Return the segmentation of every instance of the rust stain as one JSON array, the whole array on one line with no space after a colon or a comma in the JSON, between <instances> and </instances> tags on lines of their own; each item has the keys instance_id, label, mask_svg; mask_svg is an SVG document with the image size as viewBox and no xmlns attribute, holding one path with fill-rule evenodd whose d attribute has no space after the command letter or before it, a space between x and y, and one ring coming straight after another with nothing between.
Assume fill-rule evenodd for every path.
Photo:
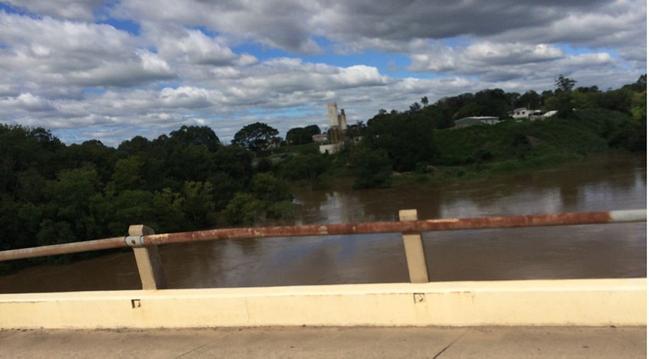
<instances>
[{"instance_id":1,"label":"rust stain","mask_svg":"<svg viewBox=\"0 0 649 359\"><path fill-rule=\"evenodd\" d=\"M436 231L470 229L503 228L508 228L532 226L548 226L607 223L612 221L609 212L577 212L571 213L513 216L494 216L490 217L435 219L408 221L389 221L345 224L323 224L292 226L282 226L214 229L198 231L144 235L144 244L149 246L173 243L226 239L280 237L294 237L328 235L345 235L379 233L416 233L428 231ZM109 249L125 247L124 236L104 239L47 246L0 251L0 262L10 260Z\"/></svg>"}]
</instances>

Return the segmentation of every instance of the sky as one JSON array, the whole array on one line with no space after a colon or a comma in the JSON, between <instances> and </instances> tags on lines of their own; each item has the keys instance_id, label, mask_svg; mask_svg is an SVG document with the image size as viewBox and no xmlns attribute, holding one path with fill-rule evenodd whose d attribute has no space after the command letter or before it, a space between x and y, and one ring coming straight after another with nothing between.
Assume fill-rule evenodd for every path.
<instances>
[{"instance_id":1,"label":"sky","mask_svg":"<svg viewBox=\"0 0 649 359\"><path fill-rule=\"evenodd\" d=\"M67 144L97 139L112 147L139 134L151 139L185 125L210 126L223 142L229 142L238 129L253 122L265 122L284 133L293 127L315 124L327 127L325 103L335 102L346 111L349 123L368 120L382 108L402 110L425 95L432 102L440 98L490 88L519 91L551 89L559 73L577 80L577 86L599 86L602 90L633 82L646 71L646 0L489 0L418 0L238 0L109 0L0 0L0 122L47 128Z\"/></svg>"}]
</instances>

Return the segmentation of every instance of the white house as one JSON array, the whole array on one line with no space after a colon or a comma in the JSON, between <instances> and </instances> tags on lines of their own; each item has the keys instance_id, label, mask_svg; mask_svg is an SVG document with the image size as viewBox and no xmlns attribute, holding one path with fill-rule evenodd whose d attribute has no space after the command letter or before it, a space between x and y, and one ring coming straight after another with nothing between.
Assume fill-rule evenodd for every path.
<instances>
[{"instance_id":1,"label":"white house","mask_svg":"<svg viewBox=\"0 0 649 359\"><path fill-rule=\"evenodd\" d=\"M513 118L518 119L525 118L529 118L533 116L541 115L542 111L538 110L534 110L525 108L518 108L513 110L512 115Z\"/></svg>"}]
</instances>

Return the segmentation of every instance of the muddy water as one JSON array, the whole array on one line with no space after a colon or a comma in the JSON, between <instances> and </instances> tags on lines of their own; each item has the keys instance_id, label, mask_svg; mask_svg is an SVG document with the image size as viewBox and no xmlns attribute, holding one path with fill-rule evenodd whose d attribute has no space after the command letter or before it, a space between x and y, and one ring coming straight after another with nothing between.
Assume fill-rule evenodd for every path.
<instances>
[{"instance_id":1,"label":"muddy water","mask_svg":"<svg viewBox=\"0 0 649 359\"><path fill-rule=\"evenodd\" d=\"M417 208L420 218L430 218L551 213L565 211L586 211L646 208L646 167L644 158L619 155L610 155L568 165L517 175L437 186L423 185L392 189L359 191L335 190L297 193L300 206L298 223L352 222L396 219L399 209ZM646 276L646 223L440 232L424 233L424 242L431 279L440 281L506 279L625 277ZM401 240L398 234L234 240L162 246L161 255L170 287L177 288L386 282L408 281ZM55 291L139 288L139 282L132 254L125 252L59 266L38 266L0 278L0 292Z\"/></svg>"}]
</instances>

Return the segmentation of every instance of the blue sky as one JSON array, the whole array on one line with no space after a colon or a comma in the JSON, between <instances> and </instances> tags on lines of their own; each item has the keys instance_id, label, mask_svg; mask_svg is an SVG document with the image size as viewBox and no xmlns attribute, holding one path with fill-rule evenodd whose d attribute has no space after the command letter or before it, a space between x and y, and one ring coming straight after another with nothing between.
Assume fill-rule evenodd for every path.
<instances>
[{"instance_id":1,"label":"blue sky","mask_svg":"<svg viewBox=\"0 0 649 359\"><path fill-rule=\"evenodd\" d=\"M325 125L325 104L336 101L347 113L351 121L367 120L381 108L401 110L425 95L433 101L445 96L497 87L510 91L542 90L551 88L558 73L577 79L579 86L619 87L646 72L646 5L644 1L526 1L504 0L485 2L473 0L452 4L444 1L336 0L279 0L228 2L190 1L98 0L0 1L0 121L5 123L47 127L67 143L97 138L112 146L137 134L152 138L185 125L210 125L222 140L228 141L239 128L254 121L266 122L284 132L291 127L313 124Z\"/></svg>"}]
</instances>

